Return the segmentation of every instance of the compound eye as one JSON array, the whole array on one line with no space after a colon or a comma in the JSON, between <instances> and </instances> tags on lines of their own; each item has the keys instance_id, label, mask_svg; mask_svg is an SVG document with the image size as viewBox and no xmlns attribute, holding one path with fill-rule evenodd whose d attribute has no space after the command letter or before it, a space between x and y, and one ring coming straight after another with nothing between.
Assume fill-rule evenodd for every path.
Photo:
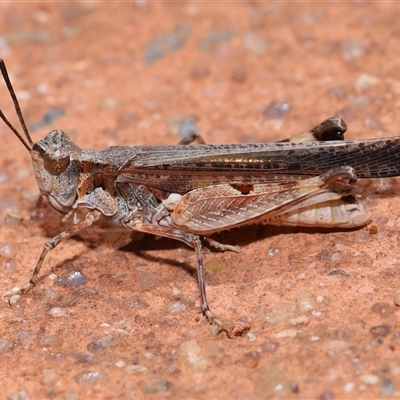
<instances>
[{"instance_id":1,"label":"compound eye","mask_svg":"<svg viewBox=\"0 0 400 400\"><path fill-rule=\"evenodd\" d=\"M56 160L52 159L45 155L44 158L44 166L47 172L51 175L59 175L65 171L69 165L70 163L70 157L68 156Z\"/></svg>"}]
</instances>

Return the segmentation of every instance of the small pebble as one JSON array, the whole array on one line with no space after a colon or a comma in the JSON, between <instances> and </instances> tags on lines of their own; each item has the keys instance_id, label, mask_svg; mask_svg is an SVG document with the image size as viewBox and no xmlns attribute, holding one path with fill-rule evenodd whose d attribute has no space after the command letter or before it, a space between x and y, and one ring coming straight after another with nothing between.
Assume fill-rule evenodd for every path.
<instances>
[{"instance_id":1,"label":"small pebble","mask_svg":"<svg viewBox=\"0 0 400 400\"><path fill-rule=\"evenodd\" d=\"M380 216L377 220L376 222L380 225L384 225L388 224L389 220L388 218L384 216Z\"/></svg>"},{"instance_id":2,"label":"small pebble","mask_svg":"<svg viewBox=\"0 0 400 400\"><path fill-rule=\"evenodd\" d=\"M148 372L148 367L142 365L136 364L132 365L127 365L124 369L124 371L128 374L137 374L139 373L144 374Z\"/></svg>"},{"instance_id":3,"label":"small pebble","mask_svg":"<svg viewBox=\"0 0 400 400\"><path fill-rule=\"evenodd\" d=\"M311 312L312 315L316 317L320 317L322 314L320 311L314 310Z\"/></svg>"},{"instance_id":4,"label":"small pebble","mask_svg":"<svg viewBox=\"0 0 400 400\"><path fill-rule=\"evenodd\" d=\"M181 292L175 285L172 289L172 296L178 296L182 293Z\"/></svg>"},{"instance_id":5,"label":"small pebble","mask_svg":"<svg viewBox=\"0 0 400 400\"><path fill-rule=\"evenodd\" d=\"M284 375L275 365L271 364L261 370L259 376L255 381L255 389L258 394L258 398L274 398L277 396L284 398L288 398L288 397L292 392L292 383Z\"/></svg>"},{"instance_id":6,"label":"small pebble","mask_svg":"<svg viewBox=\"0 0 400 400\"><path fill-rule=\"evenodd\" d=\"M256 55L256 56L264 54L268 48L268 42L262 37L252 32L245 32L244 37L244 47L249 54Z\"/></svg>"},{"instance_id":7,"label":"small pebble","mask_svg":"<svg viewBox=\"0 0 400 400\"><path fill-rule=\"evenodd\" d=\"M273 341L266 341L263 346L262 349L267 352L269 353L273 353L277 351L278 345L278 343Z\"/></svg>"},{"instance_id":8,"label":"small pebble","mask_svg":"<svg viewBox=\"0 0 400 400\"><path fill-rule=\"evenodd\" d=\"M205 263L205 270L208 274L212 274L224 269L227 267L226 263L219 259L215 258Z\"/></svg>"},{"instance_id":9,"label":"small pebble","mask_svg":"<svg viewBox=\"0 0 400 400\"><path fill-rule=\"evenodd\" d=\"M48 347L59 347L63 345L63 338L57 335L49 335L51 336L46 336L41 339L39 343L41 345L39 346Z\"/></svg>"},{"instance_id":10,"label":"small pebble","mask_svg":"<svg viewBox=\"0 0 400 400\"><path fill-rule=\"evenodd\" d=\"M74 376L74 380L79 384L77 385L83 386L90 385L98 382L102 380L103 380L103 375L98 371L84 371Z\"/></svg>"},{"instance_id":11,"label":"small pebble","mask_svg":"<svg viewBox=\"0 0 400 400\"><path fill-rule=\"evenodd\" d=\"M44 385L48 385L49 384L57 379L58 375L56 371L52 369L43 369L42 372L42 377L41 381Z\"/></svg>"},{"instance_id":12,"label":"small pebble","mask_svg":"<svg viewBox=\"0 0 400 400\"><path fill-rule=\"evenodd\" d=\"M360 380L364 383L372 385L377 384L379 380L379 378L377 375L371 374L360 375Z\"/></svg>"},{"instance_id":13,"label":"small pebble","mask_svg":"<svg viewBox=\"0 0 400 400\"><path fill-rule=\"evenodd\" d=\"M56 290L52 289L44 289L46 290L42 291L41 301L45 304L51 304L55 302L55 301L59 299L60 295Z\"/></svg>"},{"instance_id":14,"label":"small pebble","mask_svg":"<svg viewBox=\"0 0 400 400\"><path fill-rule=\"evenodd\" d=\"M117 368L122 368L126 366L126 363L122 360L120 360L118 361L114 364Z\"/></svg>"},{"instance_id":15,"label":"small pebble","mask_svg":"<svg viewBox=\"0 0 400 400\"><path fill-rule=\"evenodd\" d=\"M375 179L371 184L370 189L371 193L382 194L387 194L389 195L394 193L394 190L393 181L386 179Z\"/></svg>"},{"instance_id":16,"label":"small pebble","mask_svg":"<svg viewBox=\"0 0 400 400\"><path fill-rule=\"evenodd\" d=\"M31 335L32 334L28 331L22 330L16 330L14 334L15 339L19 342L26 342L30 339Z\"/></svg>"},{"instance_id":17,"label":"small pebble","mask_svg":"<svg viewBox=\"0 0 400 400\"><path fill-rule=\"evenodd\" d=\"M335 98L342 99L346 98L348 96L348 92L347 88L343 85L337 85L339 86L332 87L332 88L328 90L328 95Z\"/></svg>"},{"instance_id":18,"label":"small pebble","mask_svg":"<svg viewBox=\"0 0 400 400\"><path fill-rule=\"evenodd\" d=\"M126 112L122 112L118 115L117 120L118 126L124 128L130 128L133 124L133 123L137 121L137 117L135 113L127 111Z\"/></svg>"},{"instance_id":19,"label":"small pebble","mask_svg":"<svg viewBox=\"0 0 400 400\"><path fill-rule=\"evenodd\" d=\"M378 227L375 225L370 225L368 228L369 233L372 234L377 234L378 232Z\"/></svg>"},{"instance_id":20,"label":"small pebble","mask_svg":"<svg viewBox=\"0 0 400 400\"><path fill-rule=\"evenodd\" d=\"M76 393L66 392L63 395L63 400L79 400L80 398Z\"/></svg>"},{"instance_id":21,"label":"small pebble","mask_svg":"<svg viewBox=\"0 0 400 400\"><path fill-rule=\"evenodd\" d=\"M310 269L312 269L316 267L317 263L314 261L310 263L307 268Z\"/></svg>"},{"instance_id":22,"label":"small pebble","mask_svg":"<svg viewBox=\"0 0 400 400\"><path fill-rule=\"evenodd\" d=\"M396 343L400 342L400 331L395 331L392 336L391 341L392 343Z\"/></svg>"},{"instance_id":23,"label":"small pebble","mask_svg":"<svg viewBox=\"0 0 400 400\"><path fill-rule=\"evenodd\" d=\"M165 32L155 37L150 41L146 47L145 52L145 60L148 65L153 64L157 60L165 56L169 52L176 50L180 48L185 44L186 40L190 33L190 28L182 24L178 24L175 28L167 32Z\"/></svg>"},{"instance_id":24,"label":"small pebble","mask_svg":"<svg viewBox=\"0 0 400 400\"><path fill-rule=\"evenodd\" d=\"M170 308L170 312L173 313L179 313L185 310L186 309L186 305L179 301L176 301Z\"/></svg>"},{"instance_id":25,"label":"small pebble","mask_svg":"<svg viewBox=\"0 0 400 400\"><path fill-rule=\"evenodd\" d=\"M344 391L348 392L352 391L355 387L355 383L353 382L349 382L345 384L344 387Z\"/></svg>"},{"instance_id":26,"label":"small pebble","mask_svg":"<svg viewBox=\"0 0 400 400\"><path fill-rule=\"evenodd\" d=\"M204 38L199 42L198 46L200 50L207 51L211 51L217 46L221 44L226 43L232 40L235 35L235 31L229 28L222 28L224 29L216 30L212 31L206 34Z\"/></svg>"},{"instance_id":27,"label":"small pebble","mask_svg":"<svg viewBox=\"0 0 400 400\"><path fill-rule=\"evenodd\" d=\"M301 315L298 317L294 318L290 320L289 321L290 324L293 325L307 324L309 321L309 317L308 317L305 315Z\"/></svg>"},{"instance_id":28,"label":"small pebble","mask_svg":"<svg viewBox=\"0 0 400 400\"><path fill-rule=\"evenodd\" d=\"M364 117L364 125L368 128L375 130L380 130L382 129L382 125L380 121L375 117L371 115L368 115Z\"/></svg>"},{"instance_id":29,"label":"small pebble","mask_svg":"<svg viewBox=\"0 0 400 400\"><path fill-rule=\"evenodd\" d=\"M302 290L297 296L297 300L296 298L297 305L301 313L305 313L312 310L316 309L317 307L316 301L314 300L314 296L309 291L305 290Z\"/></svg>"},{"instance_id":30,"label":"small pebble","mask_svg":"<svg viewBox=\"0 0 400 400\"><path fill-rule=\"evenodd\" d=\"M74 357L77 362L83 364L92 364L94 360L92 356L89 354L82 352L78 352L74 354Z\"/></svg>"},{"instance_id":31,"label":"small pebble","mask_svg":"<svg viewBox=\"0 0 400 400\"><path fill-rule=\"evenodd\" d=\"M64 317L68 315L68 311L66 308L58 307L52 307L49 312L50 315L54 317Z\"/></svg>"},{"instance_id":32,"label":"small pebble","mask_svg":"<svg viewBox=\"0 0 400 400\"><path fill-rule=\"evenodd\" d=\"M328 258L329 252L326 250L324 250L320 252L317 256L318 259L321 260L326 260Z\"/></svg>"},{"instance_id":33,"label":"small pebble","mask_svg":"<svg viewBox=\"0 0 400 400\"><path fill-rule=\"evenodd\" d=\"M10 53L10 51L7 39L3 36L0 36L0 50L3 54L8 56Z\"/></svg>"},{"instance_id":34,"label":"small pebble","mask_svg":"<svg viewBox=\"0 0 400 400\"><path fill-rule=\"evenodd\" d=\"M284 102L272 102L269 106L262 111L263 116L273 119L277 118L281 119L282 118L289 112L291 108L289 104Z\"/></svg>"},{"instance_id":35,"label":"small pebble","mask_svg":"<svg viewBox=\"0 0 400 400\"><path fill-rule=\"evenodd\" d=\"M65 114L65 110L60 108L52 108L47 111L42 117L39 121L32 123L28 124L28 129L31 131L35 131L40 129L50 124L55 120Z\"/></svg>"},{"instance_id":36,"label":"small pebble","mask_svg":"<svg viewBox=\"0 0 400 400\"><path fill-rule=\"evenodd\" d=\"M355 237L356 242L360 243L364 243L368 241L370 238L369 234L367 232L361 231L362 232L358 232Z\"/></svg>"},{"instance_id":37,"label":"small pebble","mask_svg":"<svg viewBox=\"0 0 400 400\"><path fill-rule=\"evenodd\" d=\"M255 351L252 351L245 354L244 353L244 357L242 357L242 363L247 366L253 369L257 367L261 358L261 354L259 352Z\"/></svg>"},{"instance_id":38,"label":"small pebble","mask_svg":"<svg viewBox=\"0 0 400 400\"><path fill-rule=\"evenodd\" d=\"M0 255L5 257L10 256L13 254L13 247L12 243L6 242L0 242Z\"/></svg>"},{"instance_id":39,"label":"small pebble","mask_svg":"<svg viewBox=\"0 0 400 400\"><path fill-rule=\"evenodd\" d=\"M370 103L370 97L366 95L361 95L354 97L352 100L352 106L355 108L360 109L364 109L368 107Z\"/></svg>"},{"instance_id":40,"label":"small pebble","mask_svg":"<svg viewBox=\"0 0 400 400\"><path fill-rule=\"evenodd\" d=\"M106 348L110 348L113 343L119 336L120 335L115 334L111 334L103 337L99 339L89 343L87 346L88 351L94 354L103 354Z\"/></svg>"},{"instance_id":41,"label":"small pebble","mask_svg":"<svg viewBox=\"0 0 400 400\"><path fill-rule=\"evenodd\" d=\"M139 385L142 391L146 394L153 394L161 392L168 391L169 390L171 386L171 382L165 379L156 377L154 377L145 381L141 381L140 380Z\"/></svg>"},{"instance_id":42,"label":"small pebble","mask_svg":"<svg viewBox=\"0 0 400 400\"><path fill-rule=\"evenodd\" d=\"M396 229L400 229L400 218L399 218L395 220L393 224L393 227Z\"/></svg>"},{"instance_id":43,"label":"small pebble","mask_svg":"<svg viewBox=\"0 0 400 400\"><path fill-rule=\"evenodd\" d=\"M134 299L128 306L128 308L145 309L149 307L149 304L143 300L139 299Z\"/></svg>"},{"instance_id":44,"label":"small pebble","mask_svg":"<svg viewBox=\"0 0 400 400\"><path fill-rule=\"evenodd\" d=\"M372 335L377 338L380 337L384 337L388 335L390 331L390 326L386 325L378 325L380 326L375 326L373 327L369 330Z\"/></svg>"},{"instance_id":45,"label":"small pebble","mask_svg":"<svg viewBox=\"0 0 400 400\"><path fill-rule=\"evenodd\" d=\"M356 89L360 90L364 90L376 85L381 81L378 77L368 74L362 74L356 79L355 84Z\"/></svg>"},{"instance_id":46,"label":"small pebble","mask_svg":"<svg viewBox=\"0 0 400 400\"><path fill-rule=\"evenodd\" d=\"M104 97L101 102L101 106L105 109L114 110L118 105L118 99L117 99L113 97L107 96L108 97Z\"/></svg>"},{"instance_id":47,"label":"small pebble","mask_svg":"<svg viewBox=\"0 0 400 400\"><path fill-rule=\"evenodd\" d=\"M66 358L64 353L58 352L51 352L47 354L46 360L47 360L51 362L56 362L61 363L59 362L64 362Z\"/></svg>"},{"instance_id":48,"label":"small pebble","mask_svg":"<svg viewBox=\"0 0 400 400\"><path fill-rule=\"evenodd\" d=\"M296 337L297 333L297 330L293 329L287 329L276 333L275 336L277 338L285 338L289 337L292 338Z\"/></svg>"},{"instance_id":49,"label":"small pebble","mask_svg":"<svg viewBox=\"0 0 400 400\"><path fill-rule=\"evenodd\" d=\"M206 359L202 356L200 347L195 340L185 342L181 343L180 348L181 355L185 358L188 363L194 367L199 370L205 370L207 367L207 363Z\"/></svg>"},{"instance_id":50,"label":"small pebble","mask_svg":"<svg viewBox=\"0 0 400 400\"><path fill-rule=\"evenodd\" d=\"M92 342L87 345L87 348L91 353L96 354L102 354L104 353L104 349L100 342L95 341L97 342Z\"/></svg>"},{"instance_id":51,"label":"small pebble","mask_svg":"<svg viewBox=\"0 0 400 400\"><path fill-rule=\"evenodd\" d=\"M251 342L256 340L257 338L257 337L254 333L250 332L247 332L246 335L247 340Z\"/></svg>"},{"instance_id":52,"label":"small pebble","mask_svg":"<svg viewBox=\"0 0 400 400\"><path fill-rule=\"evenodd\" d=\"M339 329L335 331L336 337L339 339L344 340L342 339L347 339L348 337L348 336L345 330Z\"/></svg>"},{"instance_id":53,"label":"small pebble","mask_svg":"<svg viewBox=\"0 0 400 400\"><path fill-rule=\"evenodd\" d=\"M390 396L393 394L395 390L395 386L392 380L388 379L383 379L382 382L380 392L382 396Z\"/></svg>"},{"instance_id":54,"label":"small pebble","mask_svg":"<svg viewBox=\"0 0 400 400\"><path fill-rule=\"evenodd\" d=\"M0 339L0 354L4 354L8 352L13 349L14 345L14 342L10 340L6 339Z\"/></svg>"},{"instance_id":55,"label":"small pebble","mask_svg":"<svg viewBox=\"0 0 400 400\"><path fill-rule=\"evenodd\" d=\"M319 396L318 396L317 400L330 400L334 399L335 396L333 392L327 391L323 393Z\"/></svg>"},{"instance_id":56,"label":"small pebble","mask_svg":"<svg viewBox=\"0 0 400 400\"><path fill-rule=\"evenodd\" d=\"M283 321L292 317L295 315L296 308L296 304L292 303L279 303L272 307L272 308L270 312L263 316L263 319L267 322L271 324L275 324L279 322Z\"/></svg>"},{"instance_id":57,"label":"small pebble","mask_svg":"<svg viewBox=\"0 0 400 400\"><path fill-rule=\"evenodd\" d=\"M198 118L195 116L188 116L179 118L175 117L176 118L172 117L168 119L168 124L170 129L173 134L181 138L185 138L189 135L194 134L199 134L199 129L196 125Z\"/></svg>"},{"instance_id":58,"label":"small pebble","mask_svg":"<svg viewBox=\"0 0 400 400\"><path fill-rule=\"evenodd\" d=\"M162 283L157 275L148 273L142 270L139 270L137 274L139 282L140 287L140 291L143 292L149 291L151 289L160 285Z\"/></svg>"},{"instance_id":59,"label":"small pebble","mask_svg":"<svg viewBox=\"0 0 400 400\"><path fill-rule=\"evenodd\" d=\"M205 78L210 75L210 70L208 67L200 65L201 66L195 66L191 72L191 75L192 79L197 80Z\"/></svg>"},{"instance_id":60,"label":"small pebble","mask_svg":"<svg viewBox=\"0 0 400 400\"><path fill-rule=\"evenodd\" d=\"M388 318L388 317L393 315L395 311L395 307L393 305L386 303L381 302L377 302L371 307L371 311L376 314L383 318Z\"/></svg>"},{"instance_id":61,"label":"small pebble","mask_svg":"<svg viewBox=\"0 0 400 400\"><path fill-rule=\"evenodd\" d=\"M365 54L366 49L364 44L360 42L354 41L344 41L342 44L341 52L342 58L346 61L357 59L361 57Z\"/></svg>"},{"instance_id":62,"label":"small pebble","mask_svg":"<svg viewBox=\"0 0 400 400\"><path fill-rule=\"evenodd\" d=\"M79 271L74 271L73 273L66 277L57 279L55 283L58 285L63 286L79 287L87 284L88 281L86 277Z\"/></svg>"},{"instance_id":63,"label":"small pebble","mask_svg":"<svg viewBox=\"0 0 400 400\"><path fill-rule=\"evenodd\" d=\"M279 248L274 247L270 247L268 250L267 255L271 257L280 252ZM400 219L399 221L399 227L400 225Z\"/></svg>"},{"instance_id":64,"label":"small pebble","mask_svg":"<svg viewBox=\"0 0 400 400\"><path fill-rule=\"evenodd\" d=\"M241 83L245 82L246 78L246 72L243 70L239 68L237 68L232 72L231 76L232 80L237 83Z\"/></svg>"},{"instance_id":65,"label":"small pebble","mask_svg":"<svg viewBox=\"0 0 400 400\"><path fill-rule=\"evenodd\" d=\"M7 400L30 400L31 398L28 393L28 392L24 390L20 390L20 391L12 393L7 396Z\"/></svg>"},{"instance_id":66,"label":"small pebble","mask_svg":"<svg viewBox=\"0 0 400 400\"><path fill-rule=\"evenodd\" d=\"M331 276L335 275L339 275L347 278L350 276L346 271L339 269L335 269L331 271L330 271L328 275Z\"/></svg>"},{"instance_id":67,"label":"small pebble","mask_svg":"<svg viewBox=\"0 0 400 400\"><path fill-rule=\"evenodd\" d=\"M324 352L333 353L340 353L345 351L350 347L350 343L345 341L337 340L331 340L324 342L321 346L321 347Z\"/></svg>"}]
</instances>

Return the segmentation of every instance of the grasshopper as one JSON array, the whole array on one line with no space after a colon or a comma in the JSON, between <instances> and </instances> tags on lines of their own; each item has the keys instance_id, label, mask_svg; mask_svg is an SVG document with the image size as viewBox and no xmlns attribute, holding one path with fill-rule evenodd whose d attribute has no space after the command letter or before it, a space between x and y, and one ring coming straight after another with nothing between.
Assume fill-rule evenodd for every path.
<instances>
[{"instance_id":1,"label":"grasshopper","mask_svg":"<svg viewBox=\"0 0 400 400\"><path fill-rule=\"evenodd\" d=\"M21 135L0 110L0 117L19 139L31 155L34 173L42 199L67 219L73 218L73 225L48 241L45 245L29 281L21 288L15 287L5 296L11 304L21 296L28 293L37 282L39 272L47 253L60 243L100 220L105 219L113 226L178 240L193 248L197 256L197 274L201 303L201 311L210 324L216 324L218 329L227 331L226 325L212 313L207 302L202 247L202 241L206 240L218 249L237 251L236 247L218 243L210 237L213 233L249 224L261 223L265 224L349 228L361 227L369 221L370 215L350 192L358 178L390 177L400 175L400 137L381 139L342 141L346 126L341 117L332 117L298 138L299 142L286 142L251 144L210 145L202 144L187 146L194 136L172 146L110 147L102 151L81 149L61 130L53 130L35 144L31 139L3 60L0 60L0 69L16 110L25 138Z\"/></svg>"}]
</instances>

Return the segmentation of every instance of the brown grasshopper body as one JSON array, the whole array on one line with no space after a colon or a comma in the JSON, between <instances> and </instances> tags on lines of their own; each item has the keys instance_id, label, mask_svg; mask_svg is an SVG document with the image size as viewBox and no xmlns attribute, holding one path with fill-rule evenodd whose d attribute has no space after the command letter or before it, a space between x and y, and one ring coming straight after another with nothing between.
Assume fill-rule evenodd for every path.
<instances>
[{"instance_id":1,"label":"brown grasshopper body","mask_svg":"<svg viewBox=\"0 0 400 400\"><path fill-rule=\"evenodd\" d=\"M227 327L211 313L206 297L202 249L202 237L220 249L237 250L233 246L223 245L208 237L213 233L243 225L257 223L352 228L362 226L368 222L370 215L349 192L357 179L395 176L400 175L400 137L359 141L321 141L298 143L278 143L223 145L111 147L103 151L79 149L61 130L52 131L43 139L34 144L29 135L3 61L0 65L4 79L12 97L27 140L21 136L0 111L0 116L31 153L35 176L43 199L66 218L73 217L74 225L47 242L29 282L21 288L15 288L6 295L10 302L16 301L20 295L27 293L36 283L39 271L47 253L61 242L101 219L106 219L115 226L178 240L195 249L197 256L197 266L202 312L211 323L216 323L223 331ZM334 117L319 126L329 125L329 129L340 134L344 124L340 118Z\"/></svg>"}]
</instances>

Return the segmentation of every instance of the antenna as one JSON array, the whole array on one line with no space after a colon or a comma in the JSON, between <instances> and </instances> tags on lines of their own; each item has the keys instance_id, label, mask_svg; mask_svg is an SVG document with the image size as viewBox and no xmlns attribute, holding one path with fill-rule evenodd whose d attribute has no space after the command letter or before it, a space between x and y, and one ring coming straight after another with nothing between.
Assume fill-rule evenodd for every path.
<instances>
[{"instance_id":1,"label":"antenna","mask_svg":"<svg viewBox=\"0 0 400 400\"><path fill-rule=\"evenodd\" d=\"M5 116L3 112L0 109L0 117L4 122L14 133L19 139L26 148L30 152L34 144L31 138L21 111L21 109L14 90L10 80L4 60L0 58L0 68L2 75L14 104L15 110L24 133L27 140L26 142L23 137L17 130L9 121Z\"/></svg>"}]
</instances>

